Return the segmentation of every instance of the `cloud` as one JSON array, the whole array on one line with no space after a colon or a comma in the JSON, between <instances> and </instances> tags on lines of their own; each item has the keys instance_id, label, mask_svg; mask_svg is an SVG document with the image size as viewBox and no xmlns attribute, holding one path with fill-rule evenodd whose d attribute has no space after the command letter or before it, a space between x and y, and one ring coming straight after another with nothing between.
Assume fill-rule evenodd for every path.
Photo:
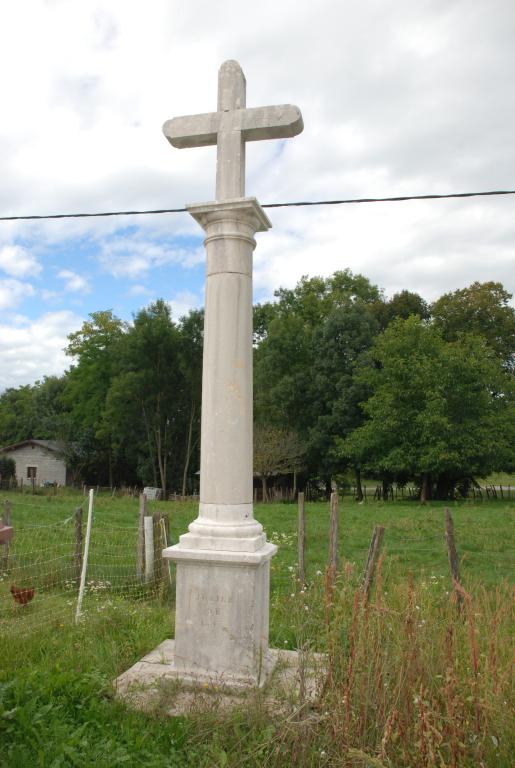
<instances>
[{"instance_id":1,"label":"cloud","mask_svg":"<svg viewBox=\"0 0 515 768\"><path fill-rule=\"evenodd\" d=\"M70 270L66 269L59 271L57 276L61 279L65 281L64 289L68 292L89 293L91 289L88 280L84 277Z\"/></svg>"},{"instance_id":2,"label":"cloud","mask_svg":"<svg viewBox=\"0 0 515 768\"><path fill-rule=\"evenodd\" d=\"M188 268L193 267L202 262L204 258L203 248L188 249L165 242L158 242L138 238L137 233L135 236L115 238L102 242L99 259L102 269L117 278L123 277L133 279L140 277L146 274L152 269L174 264Z\"/></svg>"},{"instance_id":3,"label":"cloud","mask_svg":"<svg viewBox=\"0 0 515 768\"><path fill-rule=\"evenodd\" d=\"M35 292L33 286L29 283L23 282L13 279L0 279L0 309L8 309L16 306L26 298L32 296Z\"/></svg>"},{"instance_id":4,"label":"cloud","mask_svg":"<svg viewBox=\"0 0 515 768\"><path fill-rule=\"evenodd\" d=\"M176 294L176 296L168 301L172 311L172 318L176 321L189 313L191 309L196 309L202 306L202 301L197 294L190 291L183 291Z\"/></svg>"},{"instance_id":5,"label":"cloud","mask_svg":"<svg viewBox=\"0 0 515 768\"><path fill-rule=\"evenodd\" d=\"M130 287L128 291L128 296L148 296L152 294L152 291L143 285L139 284L135 284Z\"/></svg>"},{"instance_id":6,"label":"cloud","mask_svg":"<svg viewBox=\"0 0 515 768\"><path fill-rule=\"evenodd\" d=\"M44 314L35 320L18 323L0 323L0 358L2 362L0 369L0 392L5 388L30 383L47 375L60 375L70 363L63 350L67 342L67 335L81 326L82 319L70 311L62 311Z\"/></svg>"},{"instance_id":7,"label":"cloud","mask_svg":"<svg viewBox=\"0 0 515 768\"><path fill-rule=\"evenodd\" d=\"M33 277L40 274L42 267L34 256L25 248L19 245L5 245L0 250L0 270L14 277Z\"/></svg>"}]
</instances>

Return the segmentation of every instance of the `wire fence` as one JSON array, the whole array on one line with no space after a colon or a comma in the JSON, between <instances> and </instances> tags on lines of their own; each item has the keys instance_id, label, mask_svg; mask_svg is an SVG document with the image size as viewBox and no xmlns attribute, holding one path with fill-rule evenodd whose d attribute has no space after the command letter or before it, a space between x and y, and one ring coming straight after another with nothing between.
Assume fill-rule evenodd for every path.
<instances>
[{"instance_id":1,"label":"wire fence","mask_svg":"<svg viewBox=\"0 0 515 768\"><path fill-rule=\"evenodd\" d=\"M59 626L71 621L77 614L87 618L88 611L106 610L112 600L121 599L133 601L162 599L169 594L171 581L168 567L161 558L161 550L167 546L167 529L161 514L150 516L152 544L142 551L139 520L133 525L120 526L96 520L93 514L89 546L87 551L85 535L86 526L81 507L77 507L70 516L52 523L36 524L16 521L16 505L4 502L4 521L7 504L13 534L0 545L0 633L28 632L48 624ZM152 563L145 562L145 553L152 553ZM83 594L80 598L81 579L84 583Z\"/></svg>"},{"instance_id":2,"label":"wire fence","mask_svg":"<svg viewBox=\"0 0 515 768\"><path fill-rule=\"evenodd\" d=\"M94 499L88 558L86 563L86 512L84 503L73 510L71 500L41 504L33 497L24 501L14 496L12 503L4 502L4 522L8 517L13 530L12 538L2 541L0 532L0 633L28 632L45 625L59 626L72 621L78 612L87 619L88 611L106 611L114 600L174 602L173 570L161 556L161 551L170 544L168 513L158 512L150 513L140 498L138 515L137 499L127 499L118 510L113 506L109 512L107 505L116 502ZM370 547L361 527L359 536L343 514L339 521L340 529L331 532L329 504L326 517L303 526L303 552L299 553L299 530L290 514L287 527L279 517L276 524L267 526L268 539L279 547L279 556L271 561L271 592L281 600L286 599L300 580L309 582L322 576L332 551L336 551L340 569L351 568L356 575L364 571L370 556ZM443 519L435 518L430 522L421 520L422 530L404 530L401 521L385 522L384 546L388 555L387 567L405 572L420 564L437 574L448 574L448 555ZM464 536L459 542L459 557L470 569L483 564L500 577L514 572L515 556L504 539L473 540ZM78 609L81 578L84 582L83 606ZM337 536L337 541L330 546L331 535ZM60 517L49 522L48 518L57 513ZM174 510L175 504L168 504L165 509ZM375 527L370 519L370 536ZM69 503L68 514L61 513ZM145 541L145 519L148 525ZM299 575L301 559L303 574ZM175 521L177 529L183 524Z\"/></svg>"}]
</instances>

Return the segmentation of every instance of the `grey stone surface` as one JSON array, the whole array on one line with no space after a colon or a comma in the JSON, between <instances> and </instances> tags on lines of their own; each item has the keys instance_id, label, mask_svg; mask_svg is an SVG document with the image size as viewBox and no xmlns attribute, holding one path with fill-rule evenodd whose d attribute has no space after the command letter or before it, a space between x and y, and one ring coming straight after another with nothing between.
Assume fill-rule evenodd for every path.
<instances>
[{"instance_id":1,"label":"grey stone surface","mask_svg":"<svg viewBox=\"0 0 515 768\"><path fill-rule=\"evenodd\" d=\"M198 674L223 678L228 685L261 685L273 667L272 660L268 653L269 562L276 548L268 543L257 553L250 554L256 562L250 562L246 552L238 563L234 552L229 560L224 552L216 552L217 560L212 559L212 551L202 560L188 558L184 550L178 552L180 558L177 562L177 580L175 664L188 677Z\"/></svg>"},{"instance_id":2,"label":"grey stone surface","mask_svg":"<svg viewBox=\"0 0 515 768\"><path fill-rule=\"evenodd\" d=\"M188 148L217 144L217 161L216 200L221 201L245 196L245 142L250 141L293 137L303 131L303 122L300 110L296 106L290 105L271 106L246 109L246 81L240 66L236 61L230 60L223 63L219 71L217 112L174 118L165 122L163 132L173 146L179 148Z\"/></svg>"}]
</instances>

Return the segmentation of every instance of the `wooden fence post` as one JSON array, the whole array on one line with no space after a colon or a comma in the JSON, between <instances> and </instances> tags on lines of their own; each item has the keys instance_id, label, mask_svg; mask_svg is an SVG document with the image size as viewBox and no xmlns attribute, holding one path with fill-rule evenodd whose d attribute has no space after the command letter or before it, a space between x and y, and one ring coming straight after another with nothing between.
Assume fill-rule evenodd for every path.
<instances>
[{"instance_id":1,"label":"wooden fence post","mask_svg":"<svg viewBox=\"0 0 515 768\"><path fill-rule=\"evenodd\" d=\"M146 515L144 518L144 542L145 552L144 550L145 558L145 582L150 583L154 578L154 518L150 515Z\"/></svg>"},{"instance_id":2,"label":"wooden fence post","mask_svg":"<svg viewBox=\"0 0 515 768\"><path fill-rule=\"evenodd\" d=\"M7 526L11 526L11 517L12 509L10 501L6 500L5 499L2 520L3 524ZM3 545L2 569L5 571L9 568L9 549L10 545L8 540Z\"/></svg>"},{"instance_id":3,"label":"wooden fence post","mask_svg":"<svg viewBox=\"0 0 515 768\"><path fill-rule=\"evenodd\" d=\"M166 548L170 545L169 520L169 516L167 513L162 515L159 522L161 529L162 540ZM168 580L171 587L172 585L172 574L170 566L170 561L166 560L163 564L163 566L168 574Z\"/></svg>"},{"instance_id":4,"label":"wooden fence post","mask_svg":"<svg viewBox=\"0 0 515 768\"><path fill-rule=\"evenodd\" d=\"M144 574L145 566L145 544L144 523L144 519L146 515L146 494L141 493L139 497L139 512L138 529L137 552L137 574L138 578L142 579Z\"/></svg>"},{"instance_id":5,"label":"wooden fence post","mask_svg":"<svg viewBox=\"0 0 515 768\"><path fill-rule=\"evenodd\" d=\"M463 598L456 585L460 585L459 568L459 563L458 556L455 544L453 519L448 508L445 508L445 537L447 545L449 564L454 587L457 599L458 606L461 608Z\"/></svg>"},{"instance_id":6,"label":"wooden fence post","mask_svg":"<svg viewBox=\"0 0 515 768\"><path fill-rule=\"evenodd\" d=\"M362 588L367 600L368 599L374 578L376 566L382 544L384 533L384 527L376 525L373 532L368 552L367 561L364 573Z\"/></svg>"},{"instance_id":7,"label":"wooden fence post","mask_svg":"<svg viewBox=\"0 0 515 768\"><path fill-rule=\"evenodd\" d=\"M304 586L305 582L305 561L304 557L305 553L305 514L304 493L299 491L298 496L298 568L299 578L301 586Z\"/></svg>"},{"instance_id":8,"label":"wooden fence post","mask_svg":"<svg viewBox=\"0 0 515 768\"><path fill-rule=\"evenodd\" d=\"M329 545L329 567L336 573L338 566L338 496L337 492L331 492L330 513L330 522Z\"/></svg>"},{"instance_id":9,"label":"wooden fence post","mask_svg":"<svg viewBox=\"0 0 515 768\"><path fill-rule=\"evenodd\" d=\"M75 509L74 517L75 519L75 536L74 559L74 567L76 578L80 578L82 570L82 546L83 540L82 517L82 507L80 506Z\"/></svg>"},{"instance_id":10,"label":"wooden fence post","mask_svg":"<svg viewBox=\"0 0 515 768\"><path fill-rule=\"evenodd\" d=\"M164 565L163 559L161 553L163 548L167 547L169 542L169 515L158 511L153 514L154 548L154 576L157 582L163 579Z\"/></svg>"}]
</instances>

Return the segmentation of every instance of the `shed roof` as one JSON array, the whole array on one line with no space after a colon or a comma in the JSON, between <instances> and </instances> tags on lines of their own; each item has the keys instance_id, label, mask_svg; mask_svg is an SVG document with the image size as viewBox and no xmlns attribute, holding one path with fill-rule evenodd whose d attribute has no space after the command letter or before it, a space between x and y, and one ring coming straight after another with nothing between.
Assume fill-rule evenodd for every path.
<instances>
[{"instance_id":1,"label":"shed roof","mask_svg":"<svg viewBox=\"0 0 515 768\"><path fill-rule=\"evenodd\" d=\"M54 440L32 439L28 439L17 443L6 446L0 448L0 453L17 450L27 445L34 445L58 453L62 453L64 449L64 442Z\"/></svg>"}]
</instances>

